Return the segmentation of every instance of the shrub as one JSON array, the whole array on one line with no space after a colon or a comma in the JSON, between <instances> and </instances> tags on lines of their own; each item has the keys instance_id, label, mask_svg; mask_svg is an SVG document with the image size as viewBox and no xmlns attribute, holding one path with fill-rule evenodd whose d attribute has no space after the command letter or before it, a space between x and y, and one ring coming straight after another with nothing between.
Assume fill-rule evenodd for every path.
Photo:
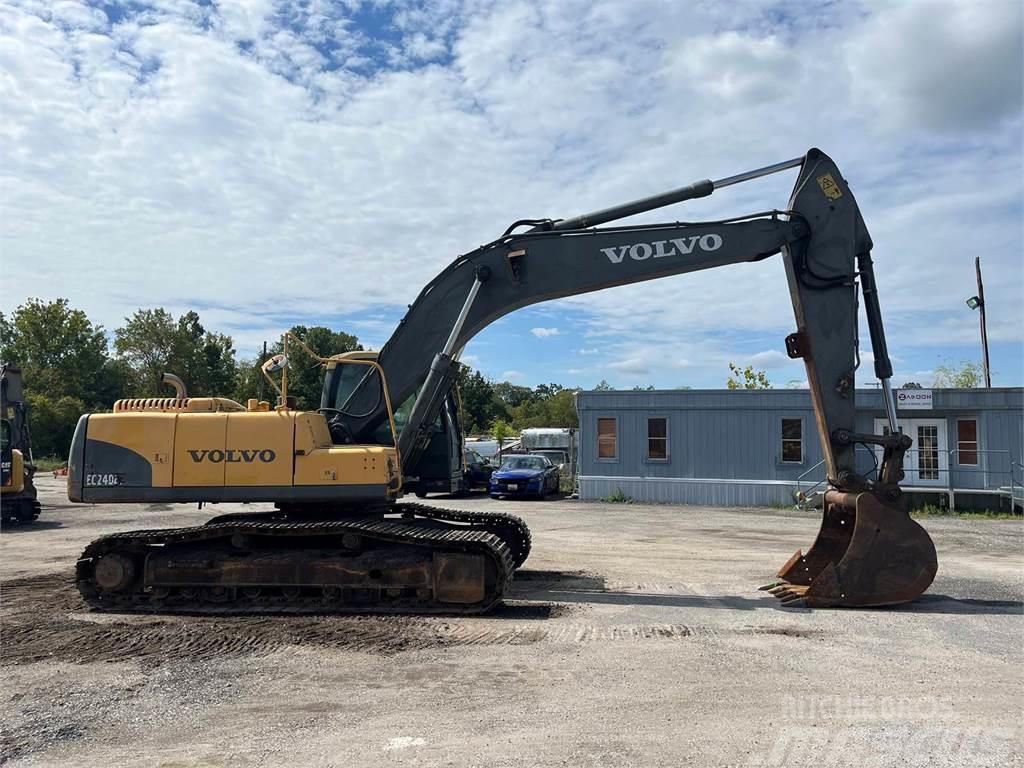
<instances>
[{"instance_id":1,"label":"shrub","mask_svg":"<svg viewBox=\"0 0 1024 768\"><path fill-rule=\"evenodd\" d=\"M620 487L616 487L616 490L611 494L602 498L601 501L608 503L618 503L631 504L635 502L634 498L623 493Z\"/></svg>"}]
</instances>

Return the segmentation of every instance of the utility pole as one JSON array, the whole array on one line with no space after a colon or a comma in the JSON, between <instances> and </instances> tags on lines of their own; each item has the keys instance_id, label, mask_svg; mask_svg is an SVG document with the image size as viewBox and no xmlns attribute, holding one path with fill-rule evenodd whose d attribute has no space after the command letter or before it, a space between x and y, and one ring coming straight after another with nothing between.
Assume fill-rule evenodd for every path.
<instances>
[{"instance_id":1,"label":"utility pole","mask_svg":"<svg viewBox=\"0 0 1024 768\"><path fill-rule=\"evenodd\" d=\"M986 387L991 388L991 381L988 344L987 339L986 311L982 277L980 262L980 255L975 260L978 294L980 301L980 325L983 350L983 367Z\"/></svg>"}]
</instances>

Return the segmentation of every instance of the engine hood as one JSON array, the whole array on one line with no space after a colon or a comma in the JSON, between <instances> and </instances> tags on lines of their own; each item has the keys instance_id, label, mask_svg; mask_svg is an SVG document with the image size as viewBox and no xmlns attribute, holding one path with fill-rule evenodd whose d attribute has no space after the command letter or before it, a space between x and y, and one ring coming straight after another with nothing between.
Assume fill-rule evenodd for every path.
<instances>
[{"instance_id":1,"label":"engine hood","mask_svg":"<svg viewBox=\"0 0 1024 768\"><path fill-rule=\"evenodd\" d=\"M544 470L540 469L510 469L502 470L500 469L493 472L492 479L501 480L530 480L539 478L544 474Z\"/></svg>"}]
</instances>

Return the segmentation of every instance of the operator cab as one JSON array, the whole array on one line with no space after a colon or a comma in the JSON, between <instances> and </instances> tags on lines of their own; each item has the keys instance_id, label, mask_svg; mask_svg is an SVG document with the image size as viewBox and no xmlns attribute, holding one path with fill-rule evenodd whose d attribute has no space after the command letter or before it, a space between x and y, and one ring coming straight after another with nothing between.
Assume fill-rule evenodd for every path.
<instances>
[{"instance_id":1,"label":"operator cab","mask_svg":"<svg viewBox=\"0 0 1024 768\"><path fill-rule=\"evenodd\" d=\"M326 418L333 443L337 445L356 444L370 444L388 446L396 446L396 422L400 414L393 413L382 371L376 360L376 352L347 352L331 357L327 363L321 405L318 412ZM370 433L357 435L349 425L349 420L363 419L377 411L383 400L386 406L387 419L376 425ZM404 411L406 419L412 404L411 398Z\"/></svg>"}]
</instances>

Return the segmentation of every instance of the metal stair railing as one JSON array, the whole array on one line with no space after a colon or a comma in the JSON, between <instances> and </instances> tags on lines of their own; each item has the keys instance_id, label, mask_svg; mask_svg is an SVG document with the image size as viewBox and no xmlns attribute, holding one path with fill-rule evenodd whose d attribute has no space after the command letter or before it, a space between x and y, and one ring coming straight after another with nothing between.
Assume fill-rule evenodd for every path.
<instances>
[{"instance_id":1,"label":"metal stair railing","mask_svg":"<svg viewBox=\"0 0 1024 768\"><path fill-rule=\"evenodd\" d=\"M1008 500L1012 511L1016 505L1024 505L1024 464L1015 460L1011 452L1003 449L950 449L941 452L933 448L924 449L912 448L905 453L905 470L908 477L901 486L908 491L940 493L946 495L950 509L956 509L956 494L990 494ZM796 477L796 489L793 495L798 508L806 510L812 507L817 493L827 482L824 476L805 487L809 476L819 471L826 461L822 460ZM982 480L976 487L958 486L953 485L954 472L962 474L981 475ZM922 468L916 458L923 449L935 457L935 466ZM979 459L976 465L954 464L954 458L958 459L961 452L975 454ZM1007 469L994 469L990 456L1005 456ZM931 479L935 484L909 481L925 472L936 475ZM938 456L945 452L947 460L945 468L938 465ZM876 470L871 470L865 474L869 477ZM941 482L944 473L945 483Z\"/></svg>"}]
</instances>

